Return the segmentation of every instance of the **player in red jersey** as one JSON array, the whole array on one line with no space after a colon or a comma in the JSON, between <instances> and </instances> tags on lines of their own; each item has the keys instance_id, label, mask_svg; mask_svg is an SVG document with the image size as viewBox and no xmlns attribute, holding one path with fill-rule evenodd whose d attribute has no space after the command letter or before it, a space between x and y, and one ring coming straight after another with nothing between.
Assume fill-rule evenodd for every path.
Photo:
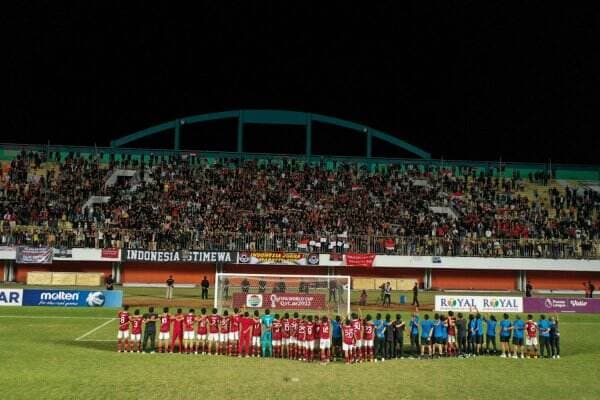
<instances>
[{"instance_id":1,"label":"player in red jersey","mask_svg":"<svg viewBox=\"0 0 600 400\"><path fill-rule=\"evenodd\" d=\"M254 323L252 318L249 317L249 313L245 312L243 316L240 320L240 337L238 353L240 358L241 356L249 357L251 352L252 332L253 327Z\"/></svg>"},{"instance_id":2,"label":"player in red jersey","mask_svg":"<svg viewBox=\"0 0 600 400\"><path fill-rule=\"evenodd\" d=\"M211 355L213 354L212 348L214 343L215 347L215 352L218 352L219 328L220 317L217 313L217 309L213 307L212 314L208 318L209 333L208 334L208 354Z\"/></svg>"},{"instance_id":3,"label":"player in red jersey","mask_svg":"<svg viewBox=\"0 0 600 400\"><path fill-rule=\"evenodd\" d=\"M117 339L118 339L118 352L128 351L129 346L129 335L130 315L128 311L130 306L124 304L123 310L118 313L119 327Z\"/></svg>"},{"instance_id":4,"label":"player in red jersey","mask_svg":"<svg viewBox=\"0 0 600 400\"><path fill-rule=\"evenodd\" d=\"M169 309L165 307L162 314L160 316L160 327L158 347L158 352L161 353L168 350L170 335L171 324L172 322L171 317L169 313Z\"/></svg>"},{"instance_id":5,"label":"player in red jersey","mask_svg":"<svg viewBox=\"0 0 600 400\"><path fill-rule=\"evenodd\" d=\"M343 344L342 345L346 365L350 363L352 359L353 349L355 342L355 328L351 325L351 321L347 318L346 318L342 327Z\"/></svg>"},{"instance_id":6,"label":"player in red jersey","mask_svg":"<svg viewBox=\"0 0 600 400\"><path fill-rule=\"evenodd\" d=\"M362 344L364 348L365 354L365 360L370 362L374 362L373 343L374 345L374 334L375 328L373 323L371 320L371 315L368 314L366 317L363 330L363 337Z\"/></svg>"},{"instance_id":7,"label":"player in red jersey","mask_svg":"<svg viewBox=\"0 0 600 400\"><path fill-rule=\"evenodd\" d=\"M353 348L352 354L354 361L361 361L364 357L364 350L362 342L362 321L355 312L352 315L351 325L353 326L355 333L354 332L355 342Z\"/></svg>"},{"instance_id":8,"label":"player in red jersey","mask_svg":"<svg viewBox=\"0 0 600 400\"><path fill-rule=\"evenodd\" d=\"M284 313L284 317L281 321L282 325L282 352L281 356L283 357L285 353L285 358L290 358L289 346L290 338L290 333L291 325L288 313Z\"/></svg>"},{"instance_id":9,"label":"player in red jersey","mask_svg":"<svg viewBox=\"0 0 600 400\"><path fill-rule=\"evenodd\" d=\"M447 352L448 356L454 355L457 353L456 342L456 322L453 311L449 311L447 320L448 332L448 339Z\"/></svg>"},{"instance_id":10,"label":"player in red jersey","mask_svg":"<svg viewBox=\"0 0 600 400\"><path fill-rule=\"evenodd\" d=\"M225 310L220 320L219 327L219 349L218 354L225 355L230 355L231 349L229 342L230 324L230 317L227 310Z\"/></svg>"},{"instance_id":11,"label":"player in red jersey","mask_svg":"<svg viewBox=\"0 0 600 400\"><path fill-rule=\"evenodd\" d=\"M526 322L525 327L527 335L526 340L526 350L530 358L538 358L538 349L537 351L538 343L538 324L533 319L533 315L528 315L528 319Z\"/></svg>"},{"instance_id":12,"label":"player in red jersey","mask_svg":"<svg viewBox=\"0 0 600 400\"><path fill-rule=\"evenodd\" d=\"M321 362L329 362L330 357L331 339L331 329L330 324L327 317L323 316L320 325L319 333L320 339L320 356Z\"/></svg>"},{"instance_id":13,"label":"player in red jersey","mask_svg":"<svg viewBox=\"0 0 600 400\"><path fill-rule=\"evenodd\" d=\"M293 317L290 321L290 334L288 354L288 358L293 359L297 359L299 355L298 343L297 338L297 334L300 322L300 320L296 311L293 316Z\"/></svg>"},{"instance_id":14,"label":"player in red jersey","mask_svg":"<svg viewBox=\"0 0 600 400\"><path fill-rule=\"evenodd\" d=\"M206 315L206 309L202 307L201 311L201 315L197 316L196 321L198 322L196 342L196 353L206 354L208 349L207 339L208 329L208 321Z\"/></svg>"},{"instance_id":15,"label":"player in red jersey","mask_svg":"<svg viewBox=\"0 0 600 400\"><path fill-rule=\"evenodd\" d=\"M239 339L240 323L242 315L238 308L234 308L234 315L231 316L230 325L229 340L229 344L231 347L231 355L235 356L237 353L239 345Z\"/></svg>"},{"instance_id":16,"label":"player in red jersey","mask_svg":"<svg viewBox=\"0 0 600 400\"><path fill-rule=\"evenodd\" d=\"M134 312L134 316L131 319L132 330L131 334L132 344L132 352L137 350L137 353L141 353L142 347L142 343L141 338L142 330L143 318L140 314L140 310L136 309Z\"/></svg>"},{"instance_id":17,"label":"player in red jersey","mask_svg":"<svg viewBox=\"0 0 600 400\"><path fill-rule=\"evenodd\" d=\"M279 314L275 314L274 319L272 323L272 336L273 356L277 358L282 358L282 328L282 324Z\"/></svg>"},{"instance_id":18,"label":"player in red jersey","mask_svg":"<svg viewBox=\"0 0 600 400\"><path fill-rule=\"evenodd\" d=\"M307 323L306 318L303 314L298 324L298 328L296 336L298 351L297 349L298 355L297 359L301 361L306 361L307 357L306 346L306 339Z\"/></svg>"},{"instance_id":19,"label":"player in red jersey","mask_svg":"<svg viewBox=\"0 0 600 400\"><path fill-rule=\"evenodd\" d=\"M313 360L314 352L315 330L315 326L313 323L313 317L309 315L307 319L306 325L305 348L305 355L306 361L310 362Z\"/></svg>"},{"instance_id":20,"label":"player in red jersey","mask_svg":"<svg viewBox=\"0 0 600 400\"><path fill-rule=\"evenodd\" d=\"M261 357L261 336L262 332L261 321L259 317L259 313L258 310L255 310L254 313L252 333L252 357Z\"/></svg>"},{"instance_id":21,"label":"player in red jersey","mask_svg":"<svg viewBox=\"0 0 600 400\"><path fill-rule=\"evenodd\" d=\"M176 315L172 317L173 325L173 335L171 341L171 346L169 352L173 353L175 348L175 344L178 338L179 343L178 348L180 353L183 353L183 325L185 317L182 313L182 309L178 308Z\"/></svg>"},{"instance_id":22,"label":"player in red jersey","mask_svg":"<svg viewBox=\"0 0 600 400\"><path fill-rule=\"evenodd\" d=\"M318 315L315 315L313 320L314 332L315 332L314 349L313 354L314 352L314 359L318 358L320 355L320 332L321 324L320 319Z\"/></svg>"},{"instance_id":23,"label":"player in red jersey","mask_svg":"<svg viewBox=\"0 0 600 400\"><path fill-rule=\"evenodd\" d=\"M194 326L196 318L194 313L195 313L194 309L190 309L188 313L184 316L183 331L184 347L184 351L188 354L193 351L194 343L195 341Z\"/></svg>"}]
</instances>

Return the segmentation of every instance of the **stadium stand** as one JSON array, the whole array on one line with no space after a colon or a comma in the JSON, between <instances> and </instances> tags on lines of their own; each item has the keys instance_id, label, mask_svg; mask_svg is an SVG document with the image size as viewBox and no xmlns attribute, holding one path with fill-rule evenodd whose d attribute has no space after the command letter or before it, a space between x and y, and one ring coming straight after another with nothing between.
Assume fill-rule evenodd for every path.
<instances>
[{"instance_id":1,"label":"stadium stand","mask_svg":"<svg viewBox=\"0 0 600 400\"><path fill-rule=\"evenodd\" d=\"M600 193L587 185L572 181L558 181L544 171L514 172L509 177L493 168L483 169L455 165L447 167L384 163L368 165L359 163L334 161L306 162L286 158L250 160L205 158L194 154L124 156L51 152L23 151L3 161L0 179L1 245L23 244L74 247L107 247L161 249L277 250L323 252L349 251L381 254L508 257L597 258L600 250Z\"/></svg>"}]
</instances>

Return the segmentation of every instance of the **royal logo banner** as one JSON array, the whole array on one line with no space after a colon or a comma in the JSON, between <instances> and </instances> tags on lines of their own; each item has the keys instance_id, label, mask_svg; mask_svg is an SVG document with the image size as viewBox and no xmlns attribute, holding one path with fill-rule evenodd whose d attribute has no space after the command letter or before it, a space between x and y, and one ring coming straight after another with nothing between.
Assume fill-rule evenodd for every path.
<instances>
[{"instance_id":1,"label":"royal logo banner","mask_svg":"<svg viewBox=\"0 0 600 400\"><path fill-rule=\"evenodd\" d=\"M53 249L46 247L36 247L18 246L16 249L16 263L35 264L51 264L53 259Z\"/></svg>"},{"instance_id":2,"label":"royal logo banner","mask_svg":"<svg viewBox=\"0 0 600 400\"><path fill-rule=\"evenodd\" d=\"M128 249L122 251L122 260L125 261L162 262L181 262L204 263L212 263L216 262L229 263L234 263L236 258L236 253L232 252L216 251L193 251L189 250L171 251L154 251L144 250Z\"/></svg>"},{"instance_id":3,"label":"royal logo banner","mask_svg":"<svg viewBox=\"0 0 600 400\"><path fill-rule=\"evenodd\" d=\"M283 252L238 252L238 264L260 264L283 265L319 265L319 254L311 253L307 254L305 253Z\"/></svg>"},{"instance_id":4,"label":"royal logo banner","mask_svg":"<svg viewBox=\"0 0 600 400\"><path fill-rule=\"evenodd\" d=\"M345 264L346 266L369 267L373 267L374 262L376 255L372 254L349 253L345 255Z\"/></svg>"},{"instance_id":5,"label":"royal logo banner","mask_svg":"<svg viewBox=\"0 0 600 400\"><path fill-rule=\"evenodd\" d=\"M326 308L326 298L324 294L283 293L274 293L270 294L264 293L260 294L234 293L233 298L233 307L241 308L245 307L249 308L276 309L283 309L287 310L296 309L301 309L322 310Z\"/></svg>"},{"instance_id":6,"label":"royal logo banner","mask_svg":"<svg viewBox=\"0 0 600 400\"><path fill-rule=\"evenodd\" d=\"M539 313L600 313L600 299L578 298L524 298L524 312Z\"/></svg>"},{"instance_id":7,"label":"royal logo banner","mask_svg":"<svg viewBox=\"0 0 600 400\"><path fill-rule=\"evenodd\" d=\"M489 296L455 296L435 295L435 311L445 312L449 311L462 312L523 312L523 298L519 297Z\"/></svg>"},{"instance_id":8,"label":"royal logo banner","mask_svg":"<svg viewBox=\"0 0 600 400\"><path fill-rule=\"evenodd\" d=\"M21 306L23 302L23 289L0 289L0 306Z\"/></svg>"}]
</instances>

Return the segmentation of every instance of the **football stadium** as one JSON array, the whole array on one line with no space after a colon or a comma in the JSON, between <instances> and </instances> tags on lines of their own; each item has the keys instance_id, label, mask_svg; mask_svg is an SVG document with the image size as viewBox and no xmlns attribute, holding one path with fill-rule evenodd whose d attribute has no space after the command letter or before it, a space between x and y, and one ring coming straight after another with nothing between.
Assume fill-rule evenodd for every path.
<instances>
[{"instance_id":1,"label":"football stadium","mask_svg":"<svg viewBox=\"0 0 600 400\"><path fill-rule=\"evenodd\" d=\"M5 399L486 399L600 399L600 350L596 344L600 323L600 171L598 123L588 87L597 76L585 69L583 41L569 39L590 32L580 15L556 14L523 5L511 10L485 3L479 11L459 2L435 10L390 1L339 8L243 3L230 9L200 1L198 11L149 4L91 4L82 5L21 4L7 11L7 25L14 36L6 52L8 69L5 125L0 140L0 398Z\"/></svg>"}]
</instances>

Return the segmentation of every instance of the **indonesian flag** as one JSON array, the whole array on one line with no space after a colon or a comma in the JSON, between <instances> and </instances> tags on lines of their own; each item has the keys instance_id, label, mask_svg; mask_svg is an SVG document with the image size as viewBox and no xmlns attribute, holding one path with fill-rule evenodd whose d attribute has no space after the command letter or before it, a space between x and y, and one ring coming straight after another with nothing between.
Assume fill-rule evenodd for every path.
<instances>
[{"instance_id":1,"label":"indonesian flag","mask_svg":"<svg viewBox=\"0 0 600 400\"><path fill-rule=\"evenodd\" d=\"M357 184L353 184L351 187L351 190L354 191L363 190L363 187L362 186Z\"/></svg>"},{"instance_id":2,"label":"indonesian flag","mask_svg":"<svg viewBox=\"0 0 600 400\"><path fill-rule=\"evenodd\" d=\"M302 239L298 242L297 247L300 249L306 249L308 248L309 240L307 239Z\"/></svg>"},{"instance_id":3,"label":"indonesian flag","mask_svg":"<svg viewBox=\"0 0 600 400\"><path fill-rule=\"evenodd\" d=\"M301 198L301 197L297 190L293 188L292 187L289 191L289 194L292 199L297 199Z\"/></svg>"}]
</instances>

